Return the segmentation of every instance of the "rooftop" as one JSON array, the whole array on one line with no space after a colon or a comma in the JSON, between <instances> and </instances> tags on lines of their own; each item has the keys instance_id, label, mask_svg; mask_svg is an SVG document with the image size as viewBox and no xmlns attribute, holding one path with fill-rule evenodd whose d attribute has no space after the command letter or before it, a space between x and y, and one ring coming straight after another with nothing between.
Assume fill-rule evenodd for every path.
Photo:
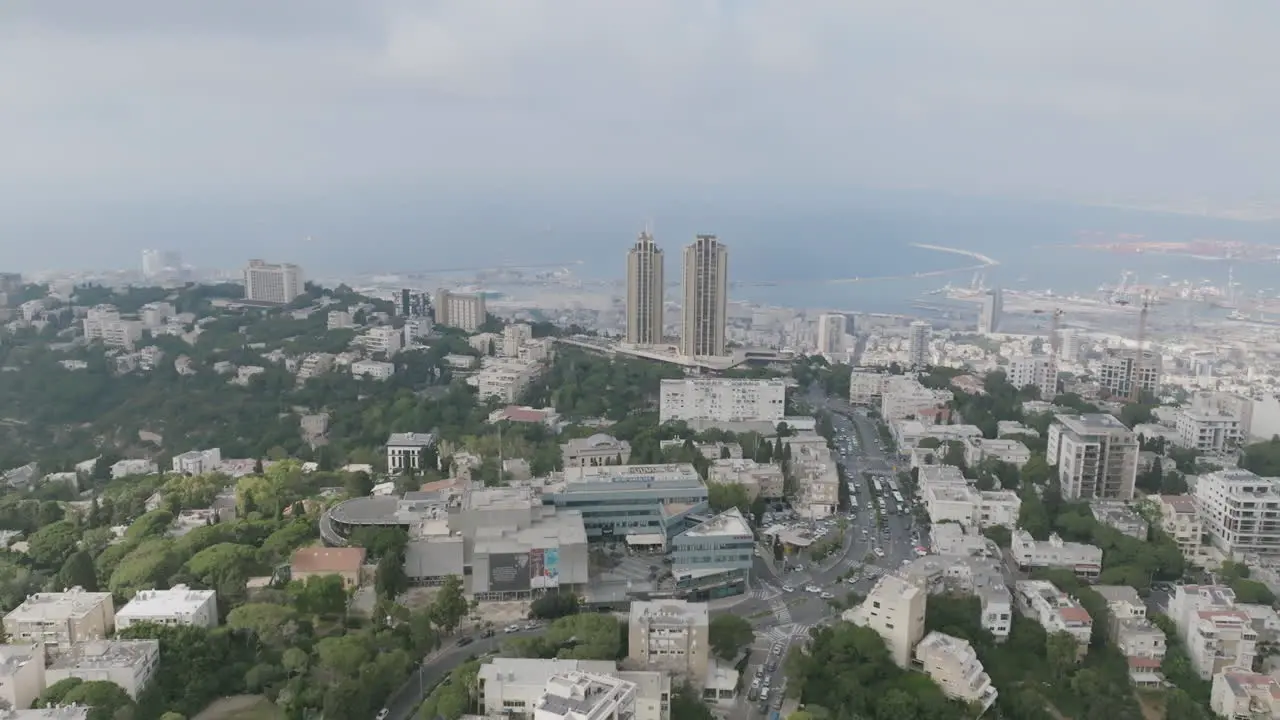
<instances>
[{"instance_id":1,"label":"rooftop","mask_svg":"<svg viewBox=\"0 0 1280 720\"><path fill-rule=\"evenodd\" d=\"M583 718L592 716L594 709L608 703L615 703L624 700L628 694L635 696L635 684L610 675L577 671L573 671L555 676L548 680L544 694L534 705L535 712L550 714L567 718Z\"/></svg>"},{"instance_id":2,"label":"rooftop","mask_svg":"<svg viewBox=\"0 0 1280 720\"><path fill-rule=\"evenodd\" d=\"M0 720L87 720L90 707L86 706L72 705L52 708L0 710Z\"/></svg>"},{"instance_id":3,"label":"rooftop","mask_svg":"<svg viewBox=\"0 0 1280 720\"><path fill-rule=\"evenodd\" d=\"M1170 507L1175 513L1182 514L1196 514L1197 510L1193 496L1184 494L1182 495L1163 495L1159 496L1162 503Z\"/></svg>"},{"instance_id":4,"label":"rooftop","mask_svg":"<svg viewBox=\"0 0 1280 720\"><path fill-rule=\"evenodd\" d=\"M633 601L630 610L630 623L636 623L642 620L650 622L664 622L674 624L680 624L707 625L709 621L708 607L706 603L692 602L681 600L661 600L657 601Z\"/></svg>"},{"instance_id":5,"label":"rooftop","mask_svg":"<svg viewBox=\"0 0 1280 720\"><path fill-rule=\"evenodd\" d=\"M689 537L730 536L737 537L742 536L753 537L752 529L739 510L735 506L705 522L688 530L683 534Z\"/></svg>"},{"instance_id":6,"label":"rooftop","mask_svg":"<svg viewBox=\"0 0 1280 720\"><path fill-rule=\"evenodd\" d=\"M34 658L38 657L43 664L43 648L37 644L6 644L0 646L0 677L6 677L11 676Z\"/></svg>"},{"instance_id":7,"label":"rooftop","mask_svg":"<svg viewBox=\"0 0 1280 720\"><path fill-rule=\"evenodd\" d=\"M78 587L64 592L37 593L30 596L20 605L5 617L25 621L45 621L81 617L97 610L103 602L111 602L111 592L88 592Z\"/></svg>"},{"instance_id":8,"label":"rooftop","mask_svg":"<svg viewBox=\"0 0 1280 720\"><path fill-rule=\"evenodd\" d=\"M565 445L574 450L589 449L599 449L619 447L623 445L630 445L624 441L620 441L612 436L602 433L598 433L585 438L577 438L566 441Z\"/></svg>"},{"instance_id":9,"label":"rooftop","mask_svg":"<svg viewBox=\"0 0 1280 720\"><path fill-rule=\"evenodd\" d=\"M598 491L602 489L599 485L614 484L619 485L618 491L633 489L624 486L663 484L697 486L703 486L701 478L691 463L668 463L652 465L624 465L596 466L581 468L566 468L565 473L567 491Z\"/></svg>"},{"instance_id":10,"label":"rooftop","mask_svg":"<svg viewBox=\"0 0 1280 720\"><path fill-rule=\"evenodd\" d=\"M463 506L465 510L478 511L522 510L531 508L538 503L531 489L526 487L494 487L496 488L475 489L465 495Z\"/></svg>"},{"instance_id":11,"label":"rooftop","mask_svg":"<svg viewBox=\"0 0 1280 720\"><path fill-rule=\"evenodd\" d=\"M214 590L192 590L188 586L180 584L166 590L141 590L117 613L117 617L153 617L190 615L201 608L217 595Z\"/></svg>"},{"instance_id":12,"label":"rooftop","mask_svg":"<svg viewBox=\"0 0 1280 720\"><path fill-rule=\"evenodd\" d=\"M1129 586L1111 585L1096 585L1093 589L1109 603L1123 603L1139 607L1143 606L1143 602L1135 589Z\"/></svg>"},{"instance_id":13,"label":"rooftop","mask_svg":"<svg viewBox=\"0 0 1280 720\"><path fill-rule=\"evenodd\" d=\"M309 547L297 549L292 557L291 568L296 573L317 573L321 574L358 572L365 562L366 550L360 547L342 548Z\"/></svg>"},{"instance_id":14,"label":"rooftop","mask_svg":"<svg viewBox=\"0 0 1280 720\"><path fill-rule=\"evenodd\" d=\"M47 668L63 670L133 667L148 658L159 654L159 640L100 640L75 645L52 654Z\"/></svg>"},{"instance_id":15,"label":"rooftop","mask_svg":"<svg viewBox=\"0 0 1280 720\"><path fill-rule=\"evenodd\" d=\"M1073 432L1081 434L1093 434L1109 432L1120 430L1130 430L1127 426L1114 416L1106 413L1091 413L1075 415L1056 415L1056 421Z\"/></svg>"},{"instance_id":16,"label":"rooftop","mask_svg":"<svg viewBox=\"0 0 1280 720\"><path fill-rule=\"evenodd\" d=\"M434 445L436 441L436 436L432 433L411 433L394 433L390 435L386 443L386 447L403 447L414 448L429 447Z\"/></svg>"},{"instance_id":17,"label":"rooftop","mask_svg":"<svg viewBox=\"0 0 1280 720\"><path fill-rule=\"evenodd\" d=\"M1242 667L1230 667L1223 672L1222 677L1232 694L1238 698L1247 698L1256 694L1265 694L1276 700L1280 700L1280 682L1270 675L1257 673Z\"/></svg>"}]
</instances>

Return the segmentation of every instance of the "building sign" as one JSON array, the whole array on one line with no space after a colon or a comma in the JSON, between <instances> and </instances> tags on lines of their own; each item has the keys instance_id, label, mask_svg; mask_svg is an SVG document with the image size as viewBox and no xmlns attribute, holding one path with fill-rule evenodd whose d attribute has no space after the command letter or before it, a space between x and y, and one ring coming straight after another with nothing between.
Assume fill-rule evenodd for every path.
<instances>
[{"instance_id":1,"label":"building sign","mask_svg":"<svg viewBox=\"0 0 1280 720\"><path fill-rule=\"evenodd\" d=\"M530 556L525 553L490 553L489 558L489 592L505 592L526 591L530 589Z\"/></svg>"},{"instance_id":2,"label":"building sign","mask_svg":"<svg viewBox=\"0 0 1280 720\"><path fill-rule=\"evenodd\" d=\"M532 549L529 554L530 582L532 589L547 589L558 588L560 581L558 564L558 548L547 548L545 549Z\"/></svg>"}]
</instances>

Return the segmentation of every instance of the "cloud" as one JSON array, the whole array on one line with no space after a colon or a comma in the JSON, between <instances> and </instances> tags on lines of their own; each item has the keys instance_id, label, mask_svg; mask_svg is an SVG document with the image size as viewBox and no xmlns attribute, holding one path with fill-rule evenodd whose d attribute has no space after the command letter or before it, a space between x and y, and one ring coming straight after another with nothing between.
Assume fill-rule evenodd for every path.
<instances>
[{"instance_id":1,"label":"cloud","mask_svg":"<svg viewBox=\"0 0 1280 720\"><path fill-rule=\"evenodd\" d=\"M1275 192L1280 110L1273 88L1280 57L1267 33L1280 19L1280 6L1260 2L1051 0L1047 1L809 0L505 0L293 0L175 3L162 0L14 0L0 18L0 190L36 201L73 193L141 198L177 193L303 192L379 181L595 185L635 180L689 187L701 184L896 186L1095 197L1110 194L1226 196Z\"/></svg>"}]
</instances>

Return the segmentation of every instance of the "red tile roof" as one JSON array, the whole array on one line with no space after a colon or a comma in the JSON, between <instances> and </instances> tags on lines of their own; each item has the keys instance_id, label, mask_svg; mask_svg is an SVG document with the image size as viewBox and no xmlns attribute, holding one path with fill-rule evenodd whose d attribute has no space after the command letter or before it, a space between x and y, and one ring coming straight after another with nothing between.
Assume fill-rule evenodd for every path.
<instances>
[{"instance_id":1,"label":"red tile roof","mask_svg":"<svg viewBox=\"0 0 1280 720\"><path fill-rule=\"evenodd\" d=\"M1086 624L1091 624L1091 617L1084 608L1071 606L1072 607L1064 607L1059 609L1060 616L1066 621L1070 622Z\"/></svg>"},{"instance_id":2,"label":"red tile roof","mask_svg":"<svg viewBox=\"0 0 1280 720\"><path fill-rule=\"evenodd\" d=\"M338 574L358 572L366 560L366 550L362 548L338 548L309 547L298 549L292 557L291 570L296 573Z\"/></svg>"}]
</instances>

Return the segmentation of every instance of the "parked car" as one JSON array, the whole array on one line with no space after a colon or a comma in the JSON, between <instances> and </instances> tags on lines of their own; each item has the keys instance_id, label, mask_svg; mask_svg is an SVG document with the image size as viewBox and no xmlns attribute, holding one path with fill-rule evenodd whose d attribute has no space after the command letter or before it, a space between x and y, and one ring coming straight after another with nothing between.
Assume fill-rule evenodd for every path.
<instances>
[{"instance_id":1,"label":"parked car","mask_svg":"<svg viewBox=\"0 0 1280 720\"><path fill-rule=\"evenodd\" d=\"M456 646L461 647L471 644L474 640L471 636L463 636L456 641Z\"/></svg>"}]
</instances>

